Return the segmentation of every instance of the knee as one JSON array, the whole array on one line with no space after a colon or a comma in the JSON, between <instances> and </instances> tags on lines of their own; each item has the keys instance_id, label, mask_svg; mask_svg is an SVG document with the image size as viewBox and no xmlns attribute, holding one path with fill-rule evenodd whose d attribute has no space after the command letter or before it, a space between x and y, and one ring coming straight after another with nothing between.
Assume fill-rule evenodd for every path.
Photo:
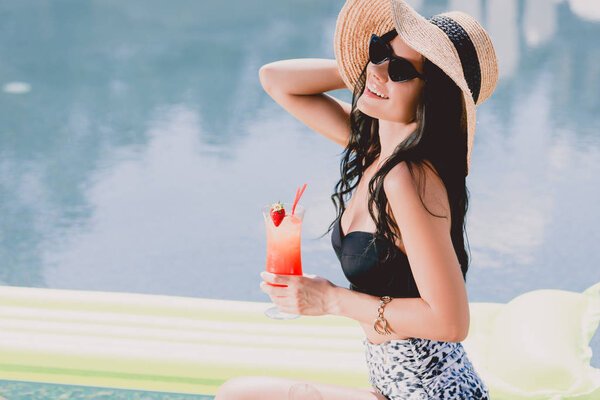
<instances>
[{"instance_id":1,"label":"knee","mask_svg":"<svg viewBox=\"0 0 600 400\"><path fill-rule=\"evenodd\" d=\"M249 377L243 376L241 377L235 377L226 381L219 387L214 400L249 400L257 398L253 396L253 389L256 385L256 377Z\"/></svg>"},{"instance_id":2,"label":"knee","mask_svg":"<svg viewBox=\"0 0 600 400\"><path fill-rule=\"evenodd\" d=\"M263 400L267 399L288 400L324 400L318 387L312 382L302 381L297 379L263 376L242 376L229 379L219 387L214 400Z\"/></svg>"}]
</instances>

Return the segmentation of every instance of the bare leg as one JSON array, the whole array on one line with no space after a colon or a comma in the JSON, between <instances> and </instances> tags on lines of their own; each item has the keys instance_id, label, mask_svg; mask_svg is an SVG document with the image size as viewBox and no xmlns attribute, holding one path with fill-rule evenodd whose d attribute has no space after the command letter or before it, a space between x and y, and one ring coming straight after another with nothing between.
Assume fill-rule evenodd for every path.
<instances>
[{"instance_id":1,"label":"bare leg","mask_svg":"<svg viewBox=\"0 0 600 400\"><path fill-rule=\"evenodd\" d=\"M233 378L225 382L218 390L215 400L388 400L385 396L377 393L373 387L361 388L356 388L311 381L288 378L260 376L245 376Z\"/></svg>"}]
</instances>

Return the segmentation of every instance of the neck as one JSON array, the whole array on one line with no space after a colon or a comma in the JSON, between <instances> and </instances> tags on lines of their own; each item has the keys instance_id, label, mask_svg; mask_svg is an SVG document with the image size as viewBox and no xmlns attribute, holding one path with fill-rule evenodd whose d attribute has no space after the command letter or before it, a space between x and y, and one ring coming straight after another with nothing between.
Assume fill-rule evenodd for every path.
<instances>
[{"instance_id":1,"label":"neck","mask_svg":"<svg viewBox=\"0 0 600 400\"><path fill-rule=\"evenodd\" d=\"M417 122L413 121L408 123L388 121L386 120L379 120L379 127L378 131L381 149L380 154L377 160L377 170L394 151L397 146L417 129Z\"/></svg>"}]
</instances>

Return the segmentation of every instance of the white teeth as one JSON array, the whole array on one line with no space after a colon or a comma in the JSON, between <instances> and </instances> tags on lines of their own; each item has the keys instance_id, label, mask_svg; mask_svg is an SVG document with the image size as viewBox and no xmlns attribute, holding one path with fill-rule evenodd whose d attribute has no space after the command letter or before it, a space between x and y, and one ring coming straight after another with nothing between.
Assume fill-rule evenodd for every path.
<instances>
[{"instance_id":1,"label":"white teeth","mask_svg":"<svg viewBox=\"0 0 600 400\"><path fill-rule=\"evenodd\" d=\"M373 88L371 86L367 85L367 88L372 92L382 98L388 98L383 95L379 93Z\"/></svg>"}]
</instances>

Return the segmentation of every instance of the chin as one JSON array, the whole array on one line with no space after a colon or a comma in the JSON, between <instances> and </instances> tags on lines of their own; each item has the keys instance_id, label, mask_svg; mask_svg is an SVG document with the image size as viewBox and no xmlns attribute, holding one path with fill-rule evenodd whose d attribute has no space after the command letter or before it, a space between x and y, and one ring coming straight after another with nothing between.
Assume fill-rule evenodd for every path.
<instances>
[{"instance_id":1,"label":"chin","mask_svg":"<svg viewBox=\"0 0 600 400\"><path fill-rule=\"evenodd\" d=\"M358 109L363 113L373 118L380 119L381 117L381 113L371 104L365 104L365 102L362 95L361 96L357 102L357 109ZM367 102L371 103L367 99L366 103Z\"/></svg>"}]
</instances>

